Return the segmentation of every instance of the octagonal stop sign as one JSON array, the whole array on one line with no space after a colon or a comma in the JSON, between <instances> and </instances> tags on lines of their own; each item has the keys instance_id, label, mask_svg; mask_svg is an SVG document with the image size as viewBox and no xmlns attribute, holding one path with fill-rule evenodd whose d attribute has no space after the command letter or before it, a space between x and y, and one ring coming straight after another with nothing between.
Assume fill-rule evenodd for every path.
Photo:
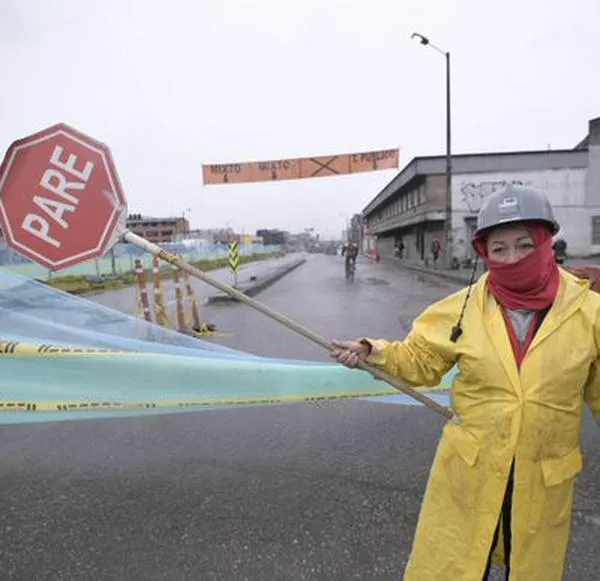
<instances>
[{"instance_id":1,"label":"octagonal stop sign","mask_svg":"<svg viewBox=\"0 0 600 581\"><path fill-rule=\"evenodd\" d=\"M64 124L59 124L14 142L9 148L0 169L0 223L8 244L24 255L53 270L58 270L105 254L118 236L117 226L124 225L126 213L126 202L108 147Z\"/></svg>"}]
</instances>

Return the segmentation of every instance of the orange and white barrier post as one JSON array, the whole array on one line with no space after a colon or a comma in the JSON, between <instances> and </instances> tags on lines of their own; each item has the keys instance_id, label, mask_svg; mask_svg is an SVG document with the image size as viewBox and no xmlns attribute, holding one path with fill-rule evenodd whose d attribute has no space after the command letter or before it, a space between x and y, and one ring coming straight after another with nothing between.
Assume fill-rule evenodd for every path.
<instances>
[{"instance_id":1,"label":"orange and white barrier post","mask_svg":"<svg viewBox=\"0 0 600 581\"><path fill-rule=\"evenodd\" d=\"M179 268L174 268L174 282L176 302L177 325L179 331L183 331L187 329L188 325L186 323L184 312L183 298L183 294L181 284L181 272Z\"/></svg>"},{"instance_id":2,"label":"orange and white barrier post","mask_svg":"<svg viewBox=\"0 0 600 581\"><path fill-rule=\"evenodd\" d=\"M169 321L168 314L162 290L160 275L160 266L159 259L155 254L152 261L152 266L154 286L154 299L156 322L163 327L169 327Z\"/></svg>"},{"instance_id":3,"label":"orange and white barrier post","mask_svg":"<svg viewBox=\"0 0 600 581\"><path fill-rule=\"evenodd\" d=\"M152 319L148 295L146 274L141 260L137 259L135 261L135 272L141 308L144 318L147 322L152 322Z\"/></svg>"}]
</instances>

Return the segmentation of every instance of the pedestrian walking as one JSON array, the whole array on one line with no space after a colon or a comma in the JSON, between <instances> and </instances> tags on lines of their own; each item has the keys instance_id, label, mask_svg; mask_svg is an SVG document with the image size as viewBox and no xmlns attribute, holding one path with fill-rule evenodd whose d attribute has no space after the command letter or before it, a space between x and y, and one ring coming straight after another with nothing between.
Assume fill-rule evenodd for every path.
<instances>
[{"instance_id":1,"label":"pedestrian walking","mask_svg":"<svg viewBox=\"0 0 600 581\"><path fill-rule=\"evenodd\" d=\"M526 187L508 186L490 195L478 214L478 225L471 244L489 268L473 285L430 306L414 322L411 332L405 340L360 339L353 341L335 341L334 358L352 368L362 359L413 385L435 386L454 365L459 369L451 389L452 408L459 420L445 424L425 492L412 550L403 579L407 581L457 580L478 581L488 578L491 564L503 564L509 581L562 581L570 535L575 482L582 468L580 429L586 402L600 423L600 295L590 289L590 283L559 268L552 253L552 237L559 229L548 201L542 193Z\"/></svg>"},{"instance_id":2,"label":"pedestrian walking","mask_svg":"<svg viewBox=\"0 0 600 581\"><path fill-rule=\"evenodd\" d=\"M432 256L434 267L436 267L441 251L442 248L439 239L436 238L432 240L430 247L430 251Z\"/></svg>"},{"instance_id":3,"label":"pedestrian walking","mask_svg":"<svg viewBox=\"0 0 600 581\"><path fill-rule=\"evenodd\" d=\"M562 238L557 238L553 245L553 248L556 262L559 264L563 264L565 262L567 254L567 245L566 241Z\"/></svg>"},{"instance_id":4,"label":"pedestrian walking","mask_svg":"<svg viewBox=\"0 0 600 581\"><path fill-rule=\"evenodd\" d=\"M405 247L403 241L399 241L396 246L395 249L395 256L400 259L402 260Z\"/></svg>"}]
</instances>

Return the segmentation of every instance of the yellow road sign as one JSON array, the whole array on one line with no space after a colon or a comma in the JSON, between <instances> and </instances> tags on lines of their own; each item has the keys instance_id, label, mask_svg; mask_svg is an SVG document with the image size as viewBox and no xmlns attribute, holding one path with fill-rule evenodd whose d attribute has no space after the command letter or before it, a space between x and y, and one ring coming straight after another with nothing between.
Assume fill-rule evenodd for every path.
<instances>
[{"instance_id":1,"label":"yellow road sign","mask_svg":"<svg viewBox=\"0 0 600 581\"><path fill-rule=\"evenodd\" d=\"M231 241L229 247L229 266L233 272L237 272L239 268L240 257L239 256L239 245L236 241Z\"/></svg>"}]
</instances>

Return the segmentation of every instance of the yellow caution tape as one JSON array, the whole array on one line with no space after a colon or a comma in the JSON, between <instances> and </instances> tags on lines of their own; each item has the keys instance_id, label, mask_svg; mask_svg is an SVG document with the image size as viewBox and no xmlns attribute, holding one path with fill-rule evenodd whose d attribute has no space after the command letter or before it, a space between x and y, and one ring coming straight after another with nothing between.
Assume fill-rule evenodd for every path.
<instances>
[{"instance_id":1,"label":"yellow caution tape","mask_svg":"<svg viewBox=\"0 0 600 581\"><path fill-rule=\"evenodd\" d=\"M39 357L45 357L107 355L140 355L144 353L106 348L97 348L77 347L61 346L50 344L37 344L25 343L18 341L0 341L0 356Z\"/></svg>"},{"instance_id":2,"label":"yellow caution tape","mask_svg":"<svg viewBox=\"0 0 600 581\"><path fill-rule=\"evenodd\" d=\"M207 329L202 329L201 331L197 331L192 329L190 332L191 335L195 337L231 337L235 335L231 332L211 331Z\"/></svg>"},{"instance_id":3,"label":"yellow caution tape","mask_svg":"<svg viewBox=\"0 0 600 581\"><path fill-rule=\"evenodd\" d=\"M157 256L161 259L171 264L172 265L176 265L179 259L179 256L168 251L164 249L160 249L160 252L157 253Z\"/></svg>"},{"instance_id":4,"label":"yellow caution tape","mask_svg":"<svg viewBox=\"0 0 600 581\"><path fill-rule=\"evenodd\" d=\"M335 394L294 395L275 397L225 398L182 401L183 400L170 400L143 402L71 401L0 401L0 412L5 411L63 412L68 411L96 411L146 409L184 408L250 404L269 404L311 402L340 399L356 398L389 395L397 392L391 389L386 391L376 392L346 392Z\"/></svg>"}]
</instances>

